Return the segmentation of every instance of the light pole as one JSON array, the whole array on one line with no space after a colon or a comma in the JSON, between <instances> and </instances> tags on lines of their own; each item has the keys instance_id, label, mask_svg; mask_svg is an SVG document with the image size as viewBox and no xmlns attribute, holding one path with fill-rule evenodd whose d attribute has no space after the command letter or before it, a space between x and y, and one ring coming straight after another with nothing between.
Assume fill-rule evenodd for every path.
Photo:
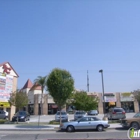
<instances>
[{"instance_id":1,"label":"light pole","mask_svg":"<svg viewBox=\"0 0 140 140\"><path fill-rule=\"evenodd\" d=\"M98 73L101 73L102 85L103 98L103 111L105 117L105 106L104 93L104 85L103 74L103 70L102 69L98 71L100 72Z\"/></svg>"}]
</instances>

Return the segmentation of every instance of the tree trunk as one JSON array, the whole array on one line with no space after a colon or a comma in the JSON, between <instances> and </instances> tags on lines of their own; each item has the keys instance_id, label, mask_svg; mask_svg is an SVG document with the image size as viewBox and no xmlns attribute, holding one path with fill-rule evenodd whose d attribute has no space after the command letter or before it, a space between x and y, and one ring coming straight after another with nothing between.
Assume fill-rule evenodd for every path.
<instances>
[{"instance_id":1,"label":"tree trunk","mask_svg":"<svg viewBox=\"0 0 140 140\"><path fill-rule=\"evenodd\" d=\"M60 109L60 126L62 122L61 111L61 106L59 107Z\"/></svg>"}]
</instances>

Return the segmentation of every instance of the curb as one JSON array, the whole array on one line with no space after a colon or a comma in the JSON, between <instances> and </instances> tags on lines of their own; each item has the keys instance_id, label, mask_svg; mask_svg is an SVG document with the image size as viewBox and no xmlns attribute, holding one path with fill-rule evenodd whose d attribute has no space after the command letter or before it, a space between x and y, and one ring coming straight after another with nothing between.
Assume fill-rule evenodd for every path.
<instances>
[{"instance_id":1,"label":"curb","mask_svg":"<svg viewBox=\"0 0 140 140\"><path fill-rule=\"evenodd\" d=\"M22 128L24 129L20 128L22 129L14 129L16 128L10 129L0 129L0 131L57 131L62 130L57 127L54 128L50 129L34 128L33 129L31 128L32 129L28 129ZM121 127L113 127L115 128L111 127L113 128L106 128L105 130L119 129L123 128Z\"/></svg>"}]
</instances>

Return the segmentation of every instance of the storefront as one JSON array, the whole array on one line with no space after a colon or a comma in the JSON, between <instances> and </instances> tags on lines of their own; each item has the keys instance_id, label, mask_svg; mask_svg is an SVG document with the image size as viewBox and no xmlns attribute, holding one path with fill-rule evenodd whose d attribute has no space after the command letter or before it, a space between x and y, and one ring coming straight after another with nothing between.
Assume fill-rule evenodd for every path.
<instances>
[{"instance_id":1,"label":"storefront","mask_svg":"<svg viewBox=\"0 0 140 140\"><path fill-rule=\"evenodd\" d=\"M48 104L48 114L56 114L56 113L58 110L58 106L56 104L52 103L50 104Z\"/></svg>"},{"instance_id":2,"label":"storefront","mask_svg":"<svg viewBox=\"0 0 140 140\"><path fill-rule=\"evenodd\" d=\"M115 107L116 105L116 95L113 93L106 93L104 94L105 108L105 113L107 113L111 107Z\"/></svg>"},{"instance_id":3,"label":"storefront","mask_svg":"<svg viewBox=\"0 0 140 140\"><path fill-rule=\"evenodd\" d=\"M30 115L33 115L34 113L34 104L28 104L28 111Z\"/></svg>"},{"instance_id":4,"label":"storefront","mask_svg":"<svg viewBox=\"0 0 140 140\"><path fill-rule=\"evenodd\" d=\"M127 113L131 112L135 112L134 105L134 96L130 93L120 93L120 96L121 106Z\"/></svg>"}]
</instances>

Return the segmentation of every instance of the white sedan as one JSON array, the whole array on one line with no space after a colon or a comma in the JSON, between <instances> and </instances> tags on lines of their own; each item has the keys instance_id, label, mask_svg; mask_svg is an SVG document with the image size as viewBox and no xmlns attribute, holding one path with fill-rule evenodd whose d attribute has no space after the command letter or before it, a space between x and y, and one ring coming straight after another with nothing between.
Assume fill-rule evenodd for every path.
<instances>
[{"instance_id":1,"label":"white sedan","mask_svg":"<svg viewBox=\"0 0 140 140\"><path fill-rule=\"evenodd\" d=\"M85 129L83 130L88 129L88 130L91 129L95 129L99 131L103 131L105 129L103 128L108 128L110 125L109 126L108 121L99 119L99 118L91 116L85 116L75 121L67 122L61 124L60 126L61 130L66 130L68 132L72 132L76 130L80 130Z\"/></svg>"}]
</instances>

